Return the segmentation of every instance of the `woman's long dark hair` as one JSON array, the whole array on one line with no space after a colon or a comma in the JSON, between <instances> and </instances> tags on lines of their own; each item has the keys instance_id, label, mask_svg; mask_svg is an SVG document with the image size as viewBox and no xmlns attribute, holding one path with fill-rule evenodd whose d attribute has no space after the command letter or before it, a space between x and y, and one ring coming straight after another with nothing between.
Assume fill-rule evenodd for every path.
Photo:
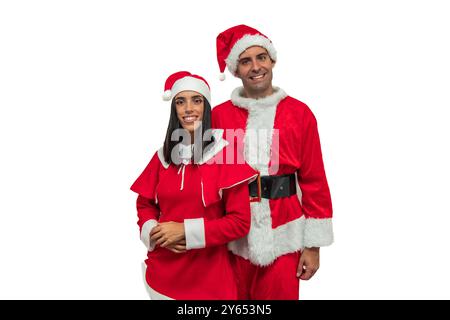
<instances>
[{"instance_id":1,"label":"woman's long dark hair","mask_svg":"<svg viewBox=\"0 0 450 320\"><path fill-rule=\"evenodd\" d=\"M163 150L164 159L166 163L172 163L171 156L172 150L177 144L181 142L181 136L179 141L172 141L171 139L173 131L182 127L177 116L175 98L171 101L171 112L168 126L164 143ZM203 97L204 104L204 108L202 120L202 130L201 134L202 140L202 148L203 152L215 139L211 136L211 140L203 141L203 137L205 137L205 132L211 129L211 107L207 99Z\"/></svg>"}]
</instances>

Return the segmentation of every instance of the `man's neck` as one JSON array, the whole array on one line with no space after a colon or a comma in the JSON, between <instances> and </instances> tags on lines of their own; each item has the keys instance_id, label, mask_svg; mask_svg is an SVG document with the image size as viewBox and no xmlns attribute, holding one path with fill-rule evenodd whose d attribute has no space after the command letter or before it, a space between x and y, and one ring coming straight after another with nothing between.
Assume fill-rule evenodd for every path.
<instances>
[{"instance_id":1,"label":"man's neck","mask_svg":"<svg viewBox=\"0 0 450 320\"><path fill-rule=\"evenodd\" d=\"M243 97L253 99L259 99L264 98L273 94L274 92L273 88L271 85L267 90L255 92L256 91L247 90L244 86L244 89L242 93Z\"/></svg>"}]
</instances>

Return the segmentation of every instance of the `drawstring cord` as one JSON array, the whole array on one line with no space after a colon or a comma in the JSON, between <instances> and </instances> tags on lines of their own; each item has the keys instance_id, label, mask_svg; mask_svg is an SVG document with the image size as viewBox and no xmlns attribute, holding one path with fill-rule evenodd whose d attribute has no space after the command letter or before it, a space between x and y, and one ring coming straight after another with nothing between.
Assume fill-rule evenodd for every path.
<instances>
[{"instance_id":1,"label":"drawstring cord","mask_svg":"<svg viewBox=\"0 0 450 320\"><path fill-rule=\"evenodd\" d=\"M180 190L183 190L184 186L184 179L185 169L185 165L186 164L182 163L179 169L177 174L180 174L180 170L182 173L182 178L181 183Z\"/></svg>"},{"instance_id":2,"label":"drawstring cord","mask_svg":"<svg viewBox=\"0 0 450 320\"><path fill-rule=\"evenodd\" d=\"M181 171L182 177L181 182L180 191L183 190L184 186L185 167L191 160L193 152L193 147L195 146L191 145L187 146L181 145L180 148L181 148L179 152L182 160L182 162L179 169L177 174L179 175Z\"/></svg>"}]
</instances>

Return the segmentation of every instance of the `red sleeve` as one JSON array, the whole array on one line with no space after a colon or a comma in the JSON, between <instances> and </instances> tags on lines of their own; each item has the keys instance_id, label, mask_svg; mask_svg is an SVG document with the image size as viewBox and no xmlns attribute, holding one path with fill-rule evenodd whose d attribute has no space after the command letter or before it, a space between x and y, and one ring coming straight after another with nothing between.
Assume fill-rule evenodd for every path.
<instances>
[{"instance_id":1,"label":"red sleeve","mask_svg":"<svg viewBox=\"0 0 450 320\"><path fill-rule=\"evenodd\" d=\"M151 199L155 199L155 192L158 181L161 164L157 153L155 153L149 163L144 170L132 185L130 188L133 191L146 198Z\"/></svg>"},{"instance_id":2,"label":"red sleeve","mask_svg":"<svg viewBox=\"0 0 450 320\"><path fill-rule=\"evenodd\" d=\"M241 183L229 189L223 189L223 198L226 213L224 217L220 219L205 221L205 235L206 247L210 246L221 245L245 236L249 232L250 226L250 209L248 185L247 183Z\"/></svg>"},{"instance_id":3,"label":"red sleeve","mask_svg":"<svg viewBox=\"0 0 450 320\"><path fill-rule=\"evenodd\" d=\"M225 217L218 219L205 221L205 241L207 246L221 245L245 236L249 231L251 218L250 213L249 192L248 185L258 174L248 164L232 165L225 164L221 166L218 182L218 191L224 203L225 211Z\"/></svg>"},{"instance_id":4,"label":"red sleeve","mask_svg":"<svg viewBox=\"0 0 450 320\"><path fill-rule=\"evenodd\" d=\"M334 240L332 222L332 203L323 163L320 143L316 119L310 110L307 110L304 119L302 131L301 160L300 170L297 171L299 184L302 194L302 208L305 216L304 243L304 247L320 247L332 244Z\"/></svg>"},{"instance_id":5,"label":"red sleeve","mask_svg":"<svg viewBox=\"0 0 450 320\"><path fill-rule=\"evenodd\" d=\"M154 200L149 199L139 195L138 196L136 205L137 209L138 221L137 223L141 232L142 232L143 225L148 221L150 220L154 220L158 221L160 212L159 207L155 202Z\"/></svg>"},{"instance_id":6,"label":"red sleeve","mask_svg":"<svg viewBox=\"0 0 450 320\"><path fill-rule=\"evenodd\" d=\"M138 194L137 203L138 224L142 233L142 228L145 223L150 220L158 220L160 212L156 199L156 187L158 183L159 172L161 164L156 152L148 165L133 184L130 189Z\"/></svg>"},{"instance_id":7,"label":"red sleeve","mask_svg":"<svg viewBox=\"0 0 450 320\"><path fill-rule=\"evenodd\" d=\"M316 119L310 110L306 110L302 129L301 162L301 166L297 173L299 185L302 192L302 207L306 218L310 217L315 218L332 218L332 206L330 193L325 173Z\"/></svg>"}]
</instances>

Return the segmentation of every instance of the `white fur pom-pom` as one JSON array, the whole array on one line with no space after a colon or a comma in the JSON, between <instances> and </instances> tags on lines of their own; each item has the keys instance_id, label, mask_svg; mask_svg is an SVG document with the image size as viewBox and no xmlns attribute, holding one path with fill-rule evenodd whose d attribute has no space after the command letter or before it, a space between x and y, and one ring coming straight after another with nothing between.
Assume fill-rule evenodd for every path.
<instances>
[{"instance_id":1,"label":"white fur pom-pom","mask_svg":"<svg viewBox=\"0 0 450 320\"><path fill-rule=\"evenodd\" d=\"M224 81L226 77L225 78L225 73L220 73L219 78L220 81Z\"/></svg>"},{"instance_id":2,"label":"white fur pom-pom","mask_svg":"<svg viewBox=\"0 0 450 320\"><path fill-rule=\"evenodd\" d=\"M162 97L164 101L168 101L171 100L171 90L166 90L163 95Z\"/></svg>"}]
</instances>

